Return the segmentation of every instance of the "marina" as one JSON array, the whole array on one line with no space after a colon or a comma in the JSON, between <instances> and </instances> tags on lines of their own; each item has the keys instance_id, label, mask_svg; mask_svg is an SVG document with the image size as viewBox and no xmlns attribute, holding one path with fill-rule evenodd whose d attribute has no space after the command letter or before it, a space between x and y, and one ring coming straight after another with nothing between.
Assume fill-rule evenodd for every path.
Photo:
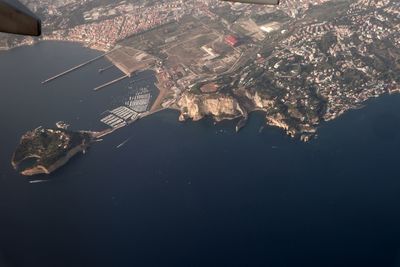
<instances>
[{"instance_id":1,"label":"marina","mask_svg":"<svg viewBox=\"0 0 400 267\"><path fill-rule=\"evenodd\" d=\"M125 105L129 107L133 110L140 113L145 112L147 111L149 106L151 97L151 93L149 92L148 88L142 88L134 95L129 97L129 98L125 103Z\"/></svg>"},{"instance_id":2,"label":"marina","mask_svg":"<svg viewBox=\"0 0 400 267\"><path fill-rule=\"evenodd\" d=\"M127 102L126 100L124 105L117 107L112 110L101 113L104 114L108 114L99 121L114 129L116 129L127 125L137 120L145 115L148 110L150 104L151 94L148 88L140 88L140 89L133 94L134 95L129 96Z\"/></svg>"},{"instance_id":3,"label":"marina","mask_svg":"<svg viewBox=\"0 0 400 267\"><path fill-rule=\"evenodd\" d=\"M134 120L138 117L138 113L125 106L121 106L109 112L120 118L124 120Z\"/></svg>"},{"instance_id":4,"label":"marina","mask_svg":"<svg viewBox=\"0 0 400 267\"><path fill-rule=\"evenodd\" d=\"M102 122L107 125L111 127L112 128L118 128L122 127L126 125L126 122L122 119L118 117L113 114L112 114L102 119L101 118L101 123Z\"/></svg>"}]
</instances>

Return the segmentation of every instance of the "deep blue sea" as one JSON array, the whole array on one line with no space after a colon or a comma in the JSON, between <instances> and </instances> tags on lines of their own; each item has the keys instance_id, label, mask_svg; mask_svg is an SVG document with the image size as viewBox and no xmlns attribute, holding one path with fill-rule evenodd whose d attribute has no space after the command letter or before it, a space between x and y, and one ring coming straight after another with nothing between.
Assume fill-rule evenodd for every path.
<instances>
[{"instance_id":1,"label":"deep blue sea","mask_svg":"<svg viewBox=\"0 0 400 267\"><path fill-rule=\"evenodd\" d=\"M262 114L253 114L247 127L237 134L231 121L214 125L210 119L197 122L178 123L178 112L165 111L144 119L105 138L103 142L95 144L86 155L79 156L51 176L51 182L32 184L12 169L10 159L22 133L39 126L52 127L59 119L69 122L72 129L101 130L100 113L119 105L127 92L129 79L95 93L93 88L122 74L114 68L99 75L98 69L110 65L106 60L101 60L45 86L41 81L70 67L97 56L98 52L70 43L48 42L0 53L0 267L163 266L263 266L326 267L333 266L370 267L400 266L400 95L386 96L370 101L364 109L349 112L336 120L322 125L317 139L305 144L285 136L281 130L269 127L259 130L263 124ZM149 73L140 75L149 78L136 86L153 85ZM132 139L118 150L116 146L128 138Z\"/></svg>"}]
</instances>

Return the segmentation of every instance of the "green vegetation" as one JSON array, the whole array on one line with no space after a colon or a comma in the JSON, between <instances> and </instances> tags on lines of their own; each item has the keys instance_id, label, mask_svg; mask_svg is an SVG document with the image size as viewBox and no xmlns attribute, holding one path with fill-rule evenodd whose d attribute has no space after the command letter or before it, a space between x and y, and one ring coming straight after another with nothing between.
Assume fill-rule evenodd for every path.
<instances>
[{"instance_id":1,"label":"green vegetation","mask_svg":"<svg viewBox=\"0 0 400 267\"><path fill-rule=\"evenodd\" d=\"M90 135L87 133L74 132L62 129L37 129L27 133L22 137L21 141L14 154L13 161L14 165L18 167L22 163L26 160L34 158L36 159L32 167L41 165L47 168L54 164L67 155L70 150L81 145L88 145L91 139Z\"/></svg>"}]
</instances>

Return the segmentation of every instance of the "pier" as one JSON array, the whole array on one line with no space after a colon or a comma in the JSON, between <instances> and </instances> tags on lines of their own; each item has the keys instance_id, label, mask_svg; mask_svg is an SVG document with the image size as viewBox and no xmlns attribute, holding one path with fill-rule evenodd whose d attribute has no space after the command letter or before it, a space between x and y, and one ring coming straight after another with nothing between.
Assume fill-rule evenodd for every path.
<instances>
[{"instance_id":1,"label":"pier","mask_svg":"<svg viewBox=\"0 0 400 267\"><path fill-rule=\"evenodd\" d=\"M104 68L100 68L99 71L99 73L101 73L115 66L113 64Z\"/></svg>"},{"instance_id":2,"label":"pier","mask_svg":"<svg viewBox=\"0 0 400 267\"><path fill-rule=\"evenodd\" d=\"M42 82L42 84L45 84L57 79L68 74L85 66L89 64L102 58L116 49L118 48L116 48L111 50L110 51L103 54L85 62L74 67L63 72L48 79Z\"/></svg>"},{"instance_id":3,"label":"pier","mask_svg":"<svg viewBox=\"0 0 400 267\"><path fill-rule=\"evenodd\" d=\"M93 138L98 139L99 139L108 135L114 132L115 129L107 129L105 130L104 130L100 132L88 132L91 134Z\"/></svg>"},{"instance_id":4,"label":"pier","mask_svg":"<svg viewBox=\"0 0 400 267\"><path fill-rule=\"evenodd\" d=\"M113 84L129 77L128 75L124 75L124 76L118 78L112 81L108 82L93 89L95 91L101 90L102 89Z\"/></svg>"},{"instance_id":5,"label":"pier","mask_svg":"<svg viewBox=\"0 0 400 267\"><path fill-rule=\"evenodd\" d=\"M139 119L145 118L152 115L165 110L169 109L169 107L163 107L156 110L150 111L149 111L142 113L139 115Z\"/></svg>"}]
</instances>

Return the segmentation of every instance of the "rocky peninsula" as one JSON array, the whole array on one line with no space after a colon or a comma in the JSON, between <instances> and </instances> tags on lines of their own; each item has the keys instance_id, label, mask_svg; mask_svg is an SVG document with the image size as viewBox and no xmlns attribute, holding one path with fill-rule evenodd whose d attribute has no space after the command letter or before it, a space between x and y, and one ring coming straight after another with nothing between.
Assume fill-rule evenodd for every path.
<instances>
[{"instance_id":1,"label":"rocky peninsula","mask_svg":"<svg viewBox=\"0 0 400 267\"><path fill-rule=\"evenodd\" d=\"M50 174L66 164L71 158L80 153L85 153L92 141L93 137L89 132L75 132L64 129L45 129L40 127L34 130L29 131L22 136L21 140L12 157L12 164L15 170L19 171L23 175L28 176L32 176L40 174Z\"/></svg>"}]
</instances>

